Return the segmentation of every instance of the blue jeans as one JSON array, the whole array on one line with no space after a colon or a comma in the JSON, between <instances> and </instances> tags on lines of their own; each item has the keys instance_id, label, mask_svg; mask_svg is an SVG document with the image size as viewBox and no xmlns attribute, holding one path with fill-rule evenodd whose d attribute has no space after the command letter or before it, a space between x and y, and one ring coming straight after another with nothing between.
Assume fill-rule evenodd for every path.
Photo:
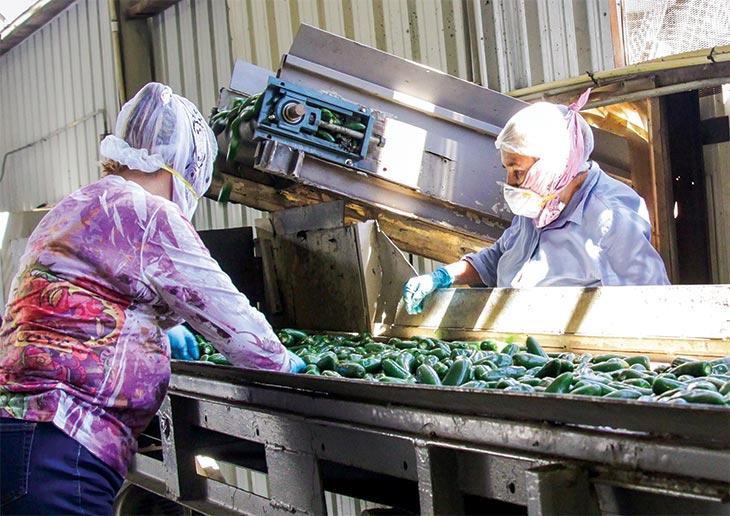
<instances>
[{"instance_id":1,"label":"blue jeans","mask_svg":"<svg viewBox=\"0 0 730 516\"><path fill-rule=\"evenodd\" d=\"M74 440L55 427L52 423L37 423L8 418L0 418L0 514L4 516L14 514L42 514L63 515L78 514L111 515L115 497L124 479L115 471Z\"/></svg>"}]
</instances>

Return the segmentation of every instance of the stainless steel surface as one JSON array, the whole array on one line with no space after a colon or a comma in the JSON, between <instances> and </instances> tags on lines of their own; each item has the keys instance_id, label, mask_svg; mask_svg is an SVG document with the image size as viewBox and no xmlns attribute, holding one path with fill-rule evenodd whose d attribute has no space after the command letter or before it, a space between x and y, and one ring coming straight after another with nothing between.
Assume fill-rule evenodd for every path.
<instances>
[{"instance_id":1,"label":"stainless steel surface","mask_svg":"<svg viewBox=\"0 0 730 516\"><path fill-rule=\"evenodd\" d=\"M345 99L367 106L386 115L384 135L386 142L378 157L377 176L406 186L428 195L502 219L511 220L495 182L504 176L498 154L493 145L496 136L508 118L524 106L522 102L499 93L396 57L306 25L302 24L289 52L282 61L279 78L317 90L334 92Z\"/></svg>"},{"instance_id":2,"label":"stainless steel surface","mask_svg":"<svg viewBox=\"0 0 730 516\"><path fill-rule=\"evenodd\" d=\"M450 455L448 450L441 449L437 447L428 447L417 445L417 464L419 475L419 503L421 512L425 514L459 514L464 512L463 500L459 492L459 487L456 481L457 475L457 464Z\"/></svg>"},{"instance_id":3,"label":"stainless steel surface","mask_svg":"<svg viewBox=\"0 0 730 516\"><path fill-rule=\"evenodd\" d=\"M344 213L345 209L343 201L328 202L288 209L272 213L271 219L275 232L279 235L283 235L302 232L310 230L331 229L344 226Z\"/></svg>"},{"instance_id":4,"label":"stainless steel surface","mask_svg":"<svg viewBox=\"0 0 730 516\"><path fill-rule=\"evenodd\" d=\"M429 450L431 468L434 473L444 472L442 483L432 496L441 498L443 494L458 500L457 493L461 493L523 505L527 496L525 480L526 470L551 463L534 454L517 454L497 448L482 448L458 441L448 443L436 440L424 441L418 444L419 449L425 448Z\"/></svg>"},{"instance_id":5,"label":"stainless steel surface","mask_svg":"<svg viewBox=\"0 0 730 516\"><path fill-rule=\"evenodd\" d=\"M369 331L377 335L381 334L389 327L395 323L394 318L403 293L403 286L408 279L416 275L416 271L401 252L384 232L378 230L369 232L370 238L366 238L367 226L360 224L358 230L361 236L358 240L363 279L366 291L366 301L369 314Z\"/></svg>"},{"instance_id":6,"label":"stainless steel surface","mask_svg":"<svg viewBox=\"0 0 730 516\"><path fill-rule=\"evenodd\" d=\"M262 151L255 165L256 169L273 174L296 178L299 182L329 191L347 199L355 199L382 211L395 211L399 214L420 221L481 237L487 240L497 240L507 225L504 221L474 210L469 210L445 203L431 196L425 195L398 183L384 180L317 159L277 141L267 141L262 146Z\"/></svg>"},{"instance_id":7,"label":"stainless steel surface","mask_svg":"<svg viewBox=\"0 0 730 516\"><path fill-rule=\"evenodd\" d=\"M576 467L571 467L560 464L551 464L530 469L525 474L527 493L527 505L529 514L537 516L560 514L591 515L600 514L597 497L592 491L586 470Z\"/></svg>"},{"instance_id":8,"label":"stainless steel surface","mask_svg":"<svg viewBox=\"0 0 730 516\"><path fill-rule=\"evenodd\" d=\"M310 453L302 453L295 449L289 449L281 444L282 440L277 440L266 445L266 459L270 491L274 493L286 493L286 499L279 502L281 509L294 510L298 507L305 507L315 514L323 514L325 510L325 503L322 486L317 482L320 478L319 467L316 454ZM313 482L290 483L290 479L301 475Z\"/></svg>"},{"instance_id":9,"label":"stainless steel surface","mask_svg":"<svg viewBox=\"0 0 730 516\"><path fill-rule=\"evenodd\" d=\"M342 331L373 332L375 328L393 325L397 306L402 294L402 286L415 272L403 255L379 229L376 222L372 221L344 226L335 224L342 218L342 204L335 202L280 212L273 217L276 235L271 239L272 254L264 253L264 270L276 269L278 281L275 286L283 301L284 325L322 331Z\"/></svg>"},{"instance_id":10,"label":"stainless steel surface","mask_svg":"<svg viewBox=\"0 0 730 516\"><path fill-rule=\"evenodd\" d=\"M270 70L242 60L236 60L230 82L230 89L241 94L249 96L262 92L268 84L268 78L276 75Z\"/></svg>"},{"instance_id":11,"label":"stainless steel surface","mask_svg":"<svg viewBox=\"0 0 730 516\"><path fill-rule=\"evenodd\" d=\"M371 326L365 298L365 290L358 257L357 236L355 226L330 229L314 230L299 233L278 235L273 242L273 258L277 268L278 284L288 317L288 326L314 330L365 331Z\"/></svg>"},{"instance_id":12,"label":"stainless steel surface","mask_svg":"<svg viewBox=\"0 0 730 516\"><path fill-rule=\"evenodd\" d=\"M579 397L499 392L495 393L413 385L384 385L335 379L237 370L231 367L203 368L196 364L174 363L174 372L181 373L173 377L171 390L224 399L231 403L241 399L250 405L305 414L309 417L337 418L347 422L378 426L384 429L420 433L429 438L456 439L483 446L501 446L524 452L540 452L548 455L601 462L611 466L639 469L730 482L730 411L723 407L673 405L625 400L590 400Z\"/></svg>"}]
</instances>

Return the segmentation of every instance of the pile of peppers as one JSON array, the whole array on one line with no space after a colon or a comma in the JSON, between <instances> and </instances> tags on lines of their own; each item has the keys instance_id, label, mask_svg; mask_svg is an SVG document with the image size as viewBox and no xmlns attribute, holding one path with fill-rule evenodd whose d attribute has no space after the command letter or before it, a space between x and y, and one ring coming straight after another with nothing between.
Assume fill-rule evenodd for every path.
<instances>
[{"instance_id":1,"label":"pile of peppers","mask_svg":"<svg viewBox=\"0 0 730 516\"><path fill-rule=\"evenodd\" d=\"M730 357L705 360L677 357L670 363L655 365L644 355L552 353L545 352L536 339L528 336L524 344L491 340L473 341L445 341L434 337L416 336L409 339L391 338L386 341L375 340L370 333L351 335L310 335L302 330L286 328L277 332L282 344L302 358L306 365L301 374L383 383L414 384L533 393L538 392L609 398L632 399L680 404L691 403L730 406Z\"/></svg>"}]
</instances>

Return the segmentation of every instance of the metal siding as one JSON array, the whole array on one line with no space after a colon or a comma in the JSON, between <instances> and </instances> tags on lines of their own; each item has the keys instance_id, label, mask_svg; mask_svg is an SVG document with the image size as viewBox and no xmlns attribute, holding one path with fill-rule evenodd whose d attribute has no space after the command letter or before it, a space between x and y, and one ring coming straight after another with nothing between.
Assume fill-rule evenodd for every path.
<instances>
[{"instance_id":1,"label":"metal siding","mask_svg":"<svg viewBox=\"0 0 730 516\"><path fill-rule=\"evenodd\" d=\"M195 42L198 37L198 35L193 24L193 12L191 0L183 0L177 4L179 14L178 37L180 41L181 73L182 74L183 86L181 90L190 100L198 106L200 106L200 97L197 79L201 71L195 55ZM199 2L195 5L203 8L207 7L205 2Z\"/></svg>"},{"instance_id":2,"label":"metal siding","mask_svg":"<svg viewBox=\"0 0 730 516\"><path fill-rule=\"evenodd\" d=\"M199 83L198 85L199 93L198 97L194 102L201 107L201 111L205 116L209 113L209 108L215 105L218 86L214 70L216 62L216 56L215 52L208 52L208 49L214 49L213 38L210 28L210 21L209 17L210 3L207 3L196 11L194 34L194 39L196 39L196 53L199 71L198 78Z\"/></svg>"},{"instance_id":3,"label":"metal siding","mask_svg":"<svg viewBox=\"0 0 730 516\"><path fill-rule=\"evenodd\" d=\"M512 89L520 83L520 78L531 79L531 71L528 66L531 61L529 53L531 48L528 42L528 24L532 22L535 31L539 30L535 19L531 19L521 0L511 5L501 1L495 5L491 17L494 23L495 45L497 60L493 65L494 69L490 74L500 78L497 89L504 91ZM495 89L495 84L489 86ZM485 17L490 15L486 12Z\"/></svg>"},{"instance_id":4,"label":"metal siding","mask_svg":"<svg viewBox=\"0 0 730 516\"><path fill-rule=\"evenodd\" d=\"M470 49L469 17L463 0L404 0L400 1L386 0L272 0L264 2L248 2L241 0L229 0L234 59L241 59L269 69L276 69L282 54L287 51L300 23L307 23L399 56L417 61L442 71L468 79L472 75Z\"/></svg>"},{"instance_id":5,"label":"metal siding","mask_svg":"<svg viewBox=\"0 0 730 516\"><path fill-rule=\"evenodd\" d=\"M53 128L61 128L65 120L65 98L63 94L63 72L65 68L62 63L60 36L60 22L63 12L50 26L50 41L51 49L50 62L51 66L49 70L51 74L50 82L53 86L51 90L51 103L49 112L53 114ZM62 133L48 139L51 146L51 153L55 166L51 179L54 191L65 192L69 191L64 178L66 177L67 157L64 135ZM37 176L41 171L35 171Z\"/></svg>"},{"instance_id":6,"label":"metal siding","mask_svg":"<svg viewBox=\"0 0 730 516\"><path fill-rule=\"evenodd\" d=\"M0 103L4 129L0 149L2 155L27 145L34 144L7 156L4 179L0 185L0 211L24 212L43 204L53 204L72 191L98 177L98 139L106 126L104 114L114 118L118 109L108 10L105 3L94 0L80 0L62 12L47 24L0 58L3 79ZM83 118L99 110L103 112L82 122Z\"/></svg>"},{"instance_id":7,"label":"metal siding","mask_svg":"<svg viewBox=\"0 0 730 516\"><path fill-rule=\"evenodd\" d=\"M98 137L106 131L113 132L115 120L120 106L116 96L116 84L115 77L108 68L104 68L104 62L113 62L113 55L104 51L101 41L110 37L109 25L110 21L108 17L104 18L100 13L99 2L89 0L78 5L83 18L84 14L88 24L88 37L86 41L89 47L88 62L89 66L87 76L84 83L90 87L93 110L87 112L91 113L102 107L105 111L101 116L97 116L87 122L89 129L95 140L90 139L88 159L90 164L98 159ZM97 168L88 168L89 180L97 178L99 174Z\"/></svg>"},{"instance_id":8,"label":"metal siding","mask_svg":"<svg viewBox=\"0 0 730 516\"><path fill-rule=\"evenodd\" d=\"M233 58L244 60L269 69L276 69L281 56L289 47L299 24L306 23L468 80L489 78L489 87L503 91L581 74L588 70L600 70L612 67L609 10L609 0L501 0L494 2L467 0L281 0L256 1L228 0Z\"/></svg>"},{"instance_id":9,"label":"metal siding","mask_svg":"<svg viewBox=\"0 0 730 516\"><path fill-rule=\"evenodd\" d=\"M276 50L275 45L276 41L275 37L278 32L271 25L277 23L275 19L269 18L267 6L268 2L247 2L247 12L250 37L255 44L253 48L253 56L256 62L262 63L269 69L275 70L278 65L279 56L275 54Z\"/></svg>"},{"instance_id":10,"label":"metal siding","mask_svg":"<svg viewBox=\"0 0 730 516\"><path fill-rule=\"evenodd\" d=\"M231 44L231 38L228 30L219 30L218 27L228 27L228 8L226 2L219 1L215 1L211 3L211 24L210 29L213 34L213 43L215 46L215 59L216 65L214 86L216 93L222 87L230 83L232 71Z\"/></svg>"},{"instance_id":11,"label":"metal siding","mask_svg":"<svg viewBox=\"0 0 730 516\"><path fill-rule=\"evenodd\" d=\"M161 16L163 22L161 26L162 31L160 35L162 39L160 42L164 59L164 63L155 63L155 69L159 76L154 79L166 83L176 92L182 92L183 86L182 81L181 64L182 58L179 52L178 38L179 32L177 25L177 6L176 6L165 11Z\"/></svg>"},{"instance_id":12,"label":"metal siding","mask_svg":"<svg viewBox=\"0 0 730 516\"><path fill-rule=\"evenodd\" d=\"M613 68L613 43L610 24L609 4L600 0L586 0L585 5L585 15L588 25L578 26L578 45L577 52L582 72L589 70L604 70Z\"/></svg>"}]
</instances>

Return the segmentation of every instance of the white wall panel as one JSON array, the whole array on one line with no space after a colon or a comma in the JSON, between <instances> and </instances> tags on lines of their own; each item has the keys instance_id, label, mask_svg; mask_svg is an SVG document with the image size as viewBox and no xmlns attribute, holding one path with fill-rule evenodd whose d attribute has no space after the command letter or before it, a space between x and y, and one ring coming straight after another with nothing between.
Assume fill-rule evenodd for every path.
<instances>
[{"instance_id":1,"label":"white wall panel","mask_svg":"<svg viewBox=\"0 0 730 516\"><path fill-rule=\"evenodd\" d=\"M0 181L0 211L23 212L41 205L53 204L72 191L98 177L98 140L116 116L118 106L110 25L110 15L107 2L94 0L79 0L25 40L0 58L0 75L3 81L0 96L1 137L0 152L5 162Z\"/></svg>"}]
</instances>

